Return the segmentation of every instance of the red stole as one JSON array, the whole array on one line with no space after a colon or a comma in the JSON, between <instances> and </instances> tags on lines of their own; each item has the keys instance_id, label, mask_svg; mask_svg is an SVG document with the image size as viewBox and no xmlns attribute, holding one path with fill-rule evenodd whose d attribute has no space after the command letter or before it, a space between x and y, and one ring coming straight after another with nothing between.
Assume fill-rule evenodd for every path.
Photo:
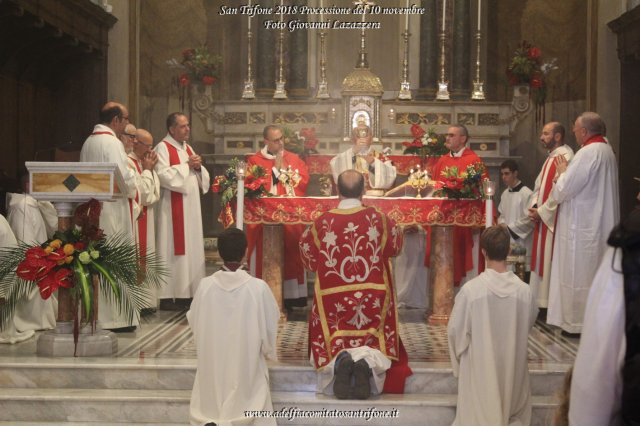
<instances>
[{"instance_id":1,"label":"red stole","mask_svg":"<svg viewBox=\"0 0 640 426\"><path fill-rule=\"evenodd\" d=\"M114 133L112 132L105 131L102 131L98 132L93 132L91 135L91 136L96 135L110 135L116 137Z\"/></svg>"},{"instance_id":2,"label":"red stole","mask_svg":"<svg viewBox=\"0 0 640 426\"><path fill-rule=\"evenodd\" d=\"M593 135L595 136L591 136L582 146L583 147L585 147L591 144L596 143L607 143L605 139L601 136L603 135Z\"/></svg>"},{"instance_id":3,"label":"red stole","mask_svg":"<svg viewBox=\"0 0 640 426\"><path fill-rule=\"evenodd\" d=\"M174 255L185 255L184 221L183 200L183 194L175 191L171 191L171 202L172 218L174 247ZM170 166L179 165L181 162L177 148L176 148L167 141L163 141L167 148L169 156L169 162ZM186 150L189 156L193 156L193 152L189 146L185 144Z\"/></svg>"},{"instance_id":4,"label":"red stole","mask_svg":"<svg viewBox=\"0 0 640 426\"><path fill-rule=\"evenodd\" d=\"M535 222L534 231L534 237L532 246L531 265L531 270L535 272L540 276L543 276L544 270L544 259L546 239L549 229L547 225L541 221ZM542 178L546 178L545 185L540 194L537 201L537 205L540 206L547 200L553 187L553 178L556 173L556 168L555 157L548 157L543 167ZM536 266L538 259L538 251L540 251L540 263L538 269ZM537 250L539 246L541 250Z\"/></svg>"},{"instance_id":5,"label":"red stole","mask_svg":"<svg viewBox=\"0 0 640 426\"><path fill-rule=\"evenodd\" d=\"M147 220L148 222L147 213L148 206L142 206L142 213L137 222L138 228L139 242L140 256L144 258L147 252ZM137 159L130 157L133 161L139 174L142 174L142 169ZM138 202L139 198L138 192L136 192L136 197L135 201ZM130 205L132 204L130 200Z\"/></svg>"}]
</instances>

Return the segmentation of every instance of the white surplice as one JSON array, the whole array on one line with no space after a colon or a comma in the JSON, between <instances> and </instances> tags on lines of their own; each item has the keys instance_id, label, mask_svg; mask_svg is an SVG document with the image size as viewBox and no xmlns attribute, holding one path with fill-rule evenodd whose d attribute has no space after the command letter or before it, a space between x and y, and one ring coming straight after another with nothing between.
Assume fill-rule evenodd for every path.
<instances>
[{"instance_id":1,"label":"white surplice","mask_svg":"<svg viewBox=\"0 0 640 426\"><path fill-rule=\"evenodd\" d=\"M549 153L535 182L534 192L531 196L531 208L536 204L538 214L542 222L547 228L544 240L544 245L542 245L544 228L539 226L538 233L538 241L536 265L531 266L530 285L537 288L538 300L538 306L546 309L548 305L550 274L553 245L553 235L558 202L554 199L552 191L545 199L544 194L544 189L549 181L553 181L556 177L556 173L550 173L551 168L550 164L554 161L556 156L563 155L568 162L572 161L574 154L572 148L566 145L561 145ZM537 273L542 261L542 277ZM532 233L532 241L534 236Z\"/></svg>"},{"instance_id":2,"label":"white surplice","mask_svg":"<svg viewBox=\"0 0 640 426\"><path fill-rule=\"evenodd\" d=\"M139 215L134 220L134 232L135 240L139 248L141 243L141 237L139 231L139 220L144 219L140 215L146 215L146 254L154 253L156 251L155 236L155 206L160 198L160 181L158 176L154 170L142 170L141 160L134 152L128 153L128 163L130 168L138 175L147 175L148 179L140 180L137 195L137 203L139 206ZM143 304L145 308L157 308L158 304L158 289L154 288L149 288L149 296ZM140 173L136 164L137 164L143 172Z\"/></svg>"},{"instance_id":3,"label":"white surplice","mask_svg":"<svg viewBox=\"0 0 640 426\"><path fill-rule=\"evenodd\" d=\"M156 145L155 150L158 155L158 162L155 169L160 181L160 201L156 205L156 245L158 252L166 263L169 273L164 286L160 290L159 297L171 299L178 298L191 298L195 292L198 284L205 275L205 263L203 233L200 196L208 192L210 185L210 177L206 168L202 166L199 172L189 168L188 162L189 156L186 149L186 145L178 142L167 134L161 143ZM182 194L184 218L184 229L185 255L175 255L174 247L173 224L171 201L171 195L172 191ZM166 141L176 148L181 164L170 166L168 150L164 141Z\"/></svg>"},{"instance_id":4,"label":"white surplice","mask_svg":"<svg viewBox=\"0 0 640 426\"><path fill-rule=\"evenodd\" d=\"M57 215L54 206L49 202L39 202L28 194L7 193L7 219L17 240L30 244L42 244L53 235L53 230L57 225ZM13 320L16 330L21 331L51 329L56 327L57 300L54 294L46 300L41 297L38 286L34 285L27 300L17 306Z\"/></svg>"},{"instance_id":5,"label":"white surplice","mask_svg":"<svg viewBox=\"0 0 640 426\"><path fill-rule=\"evenodd\" d=\"M99 226L104 232L107 238L117 235L122 235L132 242L134 241L133 229L128 199L134 197L137 189L137 177L128 166L127 156L122 143L115 135L112 129L102 124L94 126L93 134L88 137L82 147L80 155L80 162L94 162L115 163L123 177L125 187L120 189L126 198L118 198L112 201L102 203L102 209L99 220ZM129 322L126 315L120 313L115 304L101 295L99 299L98 320L100 327L107 329L126 327L139 324L138 314L134 315L133 322Z\"/></svg>"},{"instance_id":6,"label":"white surplice","mask_svg":"<svg viewBox=\"0 0 640 426\"><path fill-rule=\"evenodd\" d=\"M580 344L574 366L570 397L569 421L571 425L590 426L621 425L620 411L621 407L622 385L621 368L623 364L626 350L624 280L621 263L622 252L611 247L607 247L593 280L586 307Z\"/></svg>"},{"instance_id":7,"label":"white surplice","mask_svg":"<svg viewBox=\"0 0 640 426\"><path fill-rule=\"evenodd\" d=\"M28 339L34 336L35 332L33 329L21 332L17 330L12 319L1 332L0 330L0 343L5 344L14 344ZM17 241L9 224L3 215L0 215L0 247L16 246ZM0 297L4 297L4 294L0 292Z\"/></svg>"},{"instance_id":8,"label":"white surplice","mask_svg":"<svg viewBox=\"0 0 640 426\"><path fill-rule=\"evenodd\" d=\"M395 181L396 177L396 168L392 165L391 161L383 161L379 158L375 158L373 164L374 172L368 172L369 186L376 189L387 189L391 188ZM353 148L349 148L344 152L337 155L330 160L330 165L334 181L337 185L337 180L339 175L346 170L357 169L353 161L355 155L357 161L365 161L354 154Z\"/></svg>"},{"instance_id":9,"label":"white surplice","mask_svg":"<svg viewBox=\"0 0 640 426\"><path fill-rule=\"evenodd\" d=\"M245 417L244 410L272 410L269 382L269 376L266 359L277 360L276 338L280 313L272 291L264 281L253 277L243 270L239 269L233 272L221 270L205 278L199 284L187 317L194 336L197 352L197 369L191 397L190 414L191 425L203 425L210 421L220 425L276 425L276 418L257 418Z\"/></svg>"},{"instance_id":10,"label":"white surplice","mask_svg":"<svg viewBox=\"0 0 640 426\"><path fill-rule=\"evenodd\" d=\"M453 425L484 425L488 426L511 425L529 425L531 417L531 393L527 358L528 334L535 321L538 309L531 288L511 272L499 273L492 269L488 269L462 286L456 297L448 326L449 349L454 376L458 377L458 395L456 417Z\"/></svg>"},{"instance_id":11,"label":"white surplice","mask_svg":"<svg viewBox=\"0 0 640 426\"><path fill-rule=\"evenodd\" d=\"M559 203L551 270L549 302L547 322L560 327L570 333L581 333L585 306L592 280L607 245L606 241L611 230L619 221L618 171L616 158L609 144L605 143L592 143L579 150L565 172L558 179L552 191L552 196Z\"/></svg>"},{"instance_id":12,"label":"white surplice","mask_svg":"<svg viewBox=\"0 0 640 426\"><path fill-rule=\"evenodd\" d=\"M404 233L403 240L403 246L400 253L394 260L394 282L397 293L397 302L399 307L420 308L426 308L429 306L428 295L429 268L424 265L424 257L426 246L426 239L424 230L420 227L417 232L408 233Z\"/></svg>"},{"instance_id":13,"label":"white surplice","mask_svg":"<svg viewBox=\"0 0 640 426\"><path fill-rule=\"evenodd\" d=\"M529 268L531 255L532 235L534 224L528 217L528 209L530 206L530 198L533 192L521 182L514 187L506 189L502 194L498 208L499 216L497 222L508 226L511 231L519 237L518 239L511 239L511 242L523 246L526 250L526 256L527 260L526 265L528 271Z\"/></svg>"}]
</instances>

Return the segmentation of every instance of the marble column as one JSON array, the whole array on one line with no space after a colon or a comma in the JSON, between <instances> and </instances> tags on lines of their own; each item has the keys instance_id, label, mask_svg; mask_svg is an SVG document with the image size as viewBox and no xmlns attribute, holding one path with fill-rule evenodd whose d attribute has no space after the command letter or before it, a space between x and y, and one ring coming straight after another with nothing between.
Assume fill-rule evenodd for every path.
<instances>
[{"instance_id":1,"label":"marble column","mask_svg":"<svg viewBox=\"0 0 640 426\"><path fill-rule=\"evenodd\" d=\"M278 30L265 28L264 23L267 20L279 21L279 15L256 15L257 25L255 26L256 52L255 74L256 76L256 96L259 98L271 98L275 90L275 86L277 63L277 40ZM275 0L266 0L260 3L263 7L275 7Z\"/></svg>"},{"instance_id":2,"label":"marble column","mask_svg":"<svg viewBox=\"0 0 640 426\"><path fill-rule=\"evenodd\" d=\"M309 31L303 30L297 30L289 33L289 45L288 54L289 66L287 90L289 96L293 98L308 98L310 94L308 86L308 35ZM307 22L308 15L299 13L295 15L291 15L291 18L303 22ZM299 7L308 5L306 0L299 0L291 4ZM311 34L317 34L313 30Z\"/></svg>"},{"instance_id":3,"label":"marble column","mask_svg":"<svg viewBox=\"0 0 640 426\"><path fill-rule=\"evenodd\" d=\"M420 42L419 73L419 87L417 91L417 98L432 100L435 96L437 89L437 81L439 73L438 46L438 36L436 0L422 0L421 7L425 8L425 13L420 16L420 32L419 36Z\"/></svg>"},{"instance_id":4,"label":"marble column","mask_svg":"<svg viewBox=\"0 0 640 426\"><path fill-rule=\"evenodd\" d=\"M451 92L451 98L455 100L470 100L470 91L471 71L470 66L471 62L470 43L470 0L454 0L454 8L452 40L452 65L451 82L449 87Z\"/></svg>"},{"instance_id":5,"label":"marble column","mask_svg":"<svg viewBox=\"0 0 640 426\"><path fill-rule=\"evenodd\" d=\"M431 255L430 274L432 293L432 307L430 315L428 317L428 323L434 325L447 325L453 307L454 297L453 281L454 277L453 246L453 227L449 226L432 226L431 231Z\"/></svg>"},{"instance_id":6,"label":"marble column","mask_svg":"<svg viewBox=\"0 0 640 426\"><path fill-rule=\"evenodd\" d=\"M281 320L286 320L286 314L283 308L283 283L284 261L284 250L283 225L263 225L263 256L262 263L263 279L269 286L273 293L281 313Z\"/></svg>"}]
</instances>

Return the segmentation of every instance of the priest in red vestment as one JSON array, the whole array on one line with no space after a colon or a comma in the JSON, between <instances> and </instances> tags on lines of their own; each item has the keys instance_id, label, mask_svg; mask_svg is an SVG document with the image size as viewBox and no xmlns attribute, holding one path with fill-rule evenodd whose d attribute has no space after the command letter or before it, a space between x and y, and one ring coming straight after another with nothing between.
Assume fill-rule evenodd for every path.
<instances>
[{"instance_id":1,"label":"priest in red vestment","mask_svg":"<svg viewBox=\"0 0 640 426\"><path fill-rule=\"evenodd\" d=\"M295 196L304 196L309 180L309 173L305 162L295 154L285 150L283 133L280 127L268 124L263 130L264 147L259 151L248 158L248 165L256 164L264 168L267 174L272 176L265 185L267 191L274 195L285 196L287 192L281 171L290 168L298 173L300 180L294 188ZM285 257L283 290L285 302L285 306L306 306L307 292L307 287L304 268L298 260L298 242L304 229L304 225L284 225L284 245ZM246 225L246 231L249 244L248 253L252 275L262 279L262 225Z\"/></svg>"},{"instance_id":2,"label":"priest in red vestment","mask_svg":"<svg viewBox=\"0 0 640 426\"><path fill-rule=\"evenodd\" d=\"M463 124L454 124L449 127L446 136L445 145L451 152L440 157L432 170L432 180L437 181L442 180L444 168L455 166L461 174L468 166L477 163L483 163L479 156L472 150L466 146L469 139L468 129ZM466 227L454 227L454 284L459 285L461 281L470 271L474 270L474 266L483 270L482 262L477 259L480 255L477 240L477 234L475 239L473 229ZM425 260L426 267L430 267L430 261L428 253ZM477 270L466 278L472 278L482 270ZM488 174L485 169L482 179L489 179ZM427 241L427 247L430 247L430 241Z\"/></svg>"},{"instance_id":3,"label":"priest in red vestment","mask_svg":"<svg viewBox=\"0 0 640 426\"><path fill-rule=\"evenodd\" d=\"M355 170L347 170L339 175L338 184L340 203L337 208L324 213L305 231L300 241L300 254L305 267L316 272L315 291L309 326L309 344L311 361L318 372L318 390L342 399L350 398L363 399L383 391L403 393L405 378L412 374L398 331L398 322L390 259L399 253L402 245L402 232L391 219L375 208L363 206L364 177Z\"/></svg>"}]
</instances>

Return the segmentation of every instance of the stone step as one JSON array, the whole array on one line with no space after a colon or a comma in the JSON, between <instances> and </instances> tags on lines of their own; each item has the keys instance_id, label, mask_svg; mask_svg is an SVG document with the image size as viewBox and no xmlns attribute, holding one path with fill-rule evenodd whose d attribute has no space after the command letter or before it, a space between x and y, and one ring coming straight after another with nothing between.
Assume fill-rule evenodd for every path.
<instances>
[{"instance_id":1,"label":"stone step","mask_svg":"<svg viewBox=\"0 0 640 426\"><path fill-rule=\"evenodd\" d=\"M124 423L135 424L187 424L188 418L190 391L181 390L115 389L57 389L49 388L39 389L0 389L0 423L6 421L39 424L81 423L100 424ZM456 395L438 395L410 394L398 395L386 394L363 401L353 400L340 400L311 392L272 392L273 408L284 416L276 420L280 425L397 425L408 426L429 424L433 426L450 425L455 415ZM534 396L532 401L534 409L532 425L545 425L550 419L556 404L553 396ZM309 412L319 413L310 418ZM384 418L380 415L394 416ZM372 416L367 420L366 415Z\"/></svg>"},{"instance_id":2,"label":"stone step","mask_svg":"<svg viewBox=\"0 0 640 426\"><path fill-rule=\"evenodd\" d=\"M157 359L138 360L134 359L97 359L89 363L77 363L70 359L53 360L40 358L32 361L25 360L21 362L6 360L0 363L0 388L48 388L53 387L83 389L135 389L188 390L192 388L195 372L195 360ZM408 378L405 389L407 394L457 394L457 379L453 377L449 363L412 363L413 375ZM271 389L275 391L292 392L314 392L316 388L316 374L312 367L303 365L270 364ZM567 365L530 366L532 395L551 395L561 388Z\"/></svg>"}]
</instances>

